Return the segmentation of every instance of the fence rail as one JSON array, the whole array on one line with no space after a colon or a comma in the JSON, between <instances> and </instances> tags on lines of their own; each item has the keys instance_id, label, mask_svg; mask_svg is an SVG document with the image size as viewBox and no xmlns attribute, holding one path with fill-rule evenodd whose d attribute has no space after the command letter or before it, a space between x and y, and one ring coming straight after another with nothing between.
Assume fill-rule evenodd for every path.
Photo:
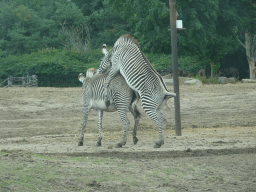
<instances>
[{"instance_id":1,"label":"fence rail","mask_svg":"<svg viewBox=\"0 0 256 192\"><path fill-rule=\"evenodd\" d=\"M2 86L5 85L5 86L3 87L12 87L16 86L21 87L37 87L38 85L38 80L36 75L28 76L29 75L22 77L15 77L11 76L4 80L0 85L1 86ZM6 84L7 84L6 86L5 84Z\"/></svg>"}]
</instances>

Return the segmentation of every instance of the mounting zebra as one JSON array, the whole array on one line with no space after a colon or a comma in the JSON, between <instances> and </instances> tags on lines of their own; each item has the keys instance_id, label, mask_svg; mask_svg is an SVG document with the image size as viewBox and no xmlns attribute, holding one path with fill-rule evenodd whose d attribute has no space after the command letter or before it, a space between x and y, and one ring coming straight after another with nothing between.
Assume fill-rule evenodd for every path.
<instances>
[{"instance_id":1,"label":"mounting zebra","mask_svg":"<svg viewBox=\"0 0 256 192\"><path fill-rule=\"evenodd\" d=\"M136 136L137 126L139 122L141 115L137 108L136 102L139 100L139 95L131 89L127 84L124 79L120 74L114 77L110 84L108 92L110 101L110 105L106 107L104 100L103 101L104 83L108 74L96 74L97 69L89 68L86 74L86 78L81 72L77 78L83 83L83 122L81 135L79 141L78 146L83 146L84 134L89 112L91 108L98 111L98 117L99 115L98 124L99 138L96 146L101 146L101 142L102 138L101 134L103 111L110 112L118 111L120 117L122 121L124 128L124 132L122 141L117 144L117 147L121 147L126 144L128 128L130 124L127 115L128 108L133 116L135 122L133 132L133 141L135 145L138 141L138 138Z\"/></svg>"},{"instance_id":2,"label":"mounting zebra","mask_svg":"<svg viewBox=\"0 0 256 192\"><path fill-rule=\"evenodd\" d=\"M159 140L155 144L154 148L159 148L164 142L164 130L166 126L166 120L162 113L164 105L169 98L177 96L175 93L169 93L165 84L162 78L157 71L156 71L140 49L140 46L137 40L130 35L126 34L121 36L115 43L111 51L108 51L105 44L103 44L102 51L105 55L102 60L99 68L97 73L101 74L109 70L109 73L104 84L104 99L106 104L108 104L109 98L108 92L108 88L111 82L116 75L120 72L126 81L129 87L135 91L139 94L142 102L142 106L145 111L151 119L155 121L159 129Z\"/></svg>"}]
</instances>

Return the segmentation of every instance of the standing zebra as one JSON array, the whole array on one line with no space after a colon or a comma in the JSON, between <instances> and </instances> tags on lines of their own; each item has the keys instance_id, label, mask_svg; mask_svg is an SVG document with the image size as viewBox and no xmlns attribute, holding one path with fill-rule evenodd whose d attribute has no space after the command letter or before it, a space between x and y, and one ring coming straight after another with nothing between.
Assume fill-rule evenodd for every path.
<instances>
[{"instance_id":1,"label":"standing zebra","mask_svg":"<svg viewBox=\"0 0 256 192\"><path fill-rule=\"evenodd\" d=\"M135 145L138 140L136 136L137 126L139 122L140 118L140 114L135 103L139 98L138 94L133 91L127 84L122 76L118 75L111 81L109 90L108 92L110 101L110 105L106 106L103 99L104 86L104 82L107 76L107 73L102 75L96 74L96 69L90 68L86 74L86 78L83 74L79 74L78 78L83 84L83 121L82 130L80 138L78 145L81 146L83 145L84 134L87 121L90 109L95 109L98 113L99 116L98 123L99 138L96 146L101 146L101 142L102 138L101 134L103 111L111 112L118 111L120 117L124 126L124 131L123 138L121 142L117 144L117 147L121 147L126 144L128 128L129 126L129 121L127 115L128 108L132 114L134 118L135 123L133 131L133 141Z\"/></svg>"},{"instance_id":2,"label":"standing zebra","mask_svg":"<svg viewBox=\"0 0 256 192\"><path fill-rule=\"evenodd\" d=\"M164 142L164 130L166 126L166 120L162 112L164 106L167 100L172 97L177 95L174 93L169 93L165 84L162 78L159 74L154 68L142 52L141 52L139 44L136 39L131 36L127 34L122 36L116 41L112 50L108 52L104 43L102 52L106 55L101 62L100 66L97 72L100 74L109 71L109 73L104 84L104 98L107 105L109 100L109 96L107 93L110 83L116 75L120 72L126 81L129 87L135 91L139 94L142 102L142 106L145 111L151 119L155 121L159 129L159 139L156 143L154 147L159 149Z\"/></svg>"}]
</instances>

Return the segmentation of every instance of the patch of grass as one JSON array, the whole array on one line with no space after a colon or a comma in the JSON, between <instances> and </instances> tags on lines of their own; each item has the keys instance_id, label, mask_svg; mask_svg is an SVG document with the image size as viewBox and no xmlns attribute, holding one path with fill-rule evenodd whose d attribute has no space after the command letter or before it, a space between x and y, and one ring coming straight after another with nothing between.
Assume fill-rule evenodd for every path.
<instances>
[{"instance_id":1,"label":"patch of grass","mask_svg":"<svg viewBox=\"0 0 256 192\"><path fill-rule=\"evenodd\" d=\"M127 175L123 175L118 171L115 170L121 168L116 166L116 162L110 158L80 157L64 157L45 156L41 154L25 155L22 154L18 155L10 153L1 153L0 156L1 161L0 165L1 179L0 191L7 189L9 190L10 186L15 186L10 190L19 191L58 191L87 191L91 188L84 184L93 180L99 183L108 182L124 181L130 185L134 186L138 186L139 177L127 177ZM13 177L1 177L1 175L5 175L7 174L13 175Z\"/></svg>"},{"instance_id":2,"label":"patch of grass","mask_svg":"<svg viewBox=\"0 0 256 192\"><path fill-rule=\"evenodd\" d=\"M179 169L167 168L169 169L165 169L162 171L168 175L179 175L179 174L184 176L188 174L183 171Z\"/></svg>"},{"instance_id":3,"label":"patch of grass","mask_svg":"<svg viewBox=\"0 0 256 192\"><path fill-rule=\"evenodd\" d=\"M5 180L0 178L0 189L7 190L8 186L8 183L5 181L3 181Z\"/></svg>"},{"instance_id":4,"label":"patch of grass","mask_svg":"<svg viewBox=\"0 0 256 192\"><path fill-rule=\"evenodd\" d=\"M211 84L220 84L218 77L212 77L208 79L208 83Z\"/></svg>"},{"instance_id":5,"label":"patch of grass","mask_svg":"<svg viewBox=\"0 0 256 192\"><path fill-rule=\"evenodd\" d=\"M24 191L28 192L41 191L90 191L94 190L115 191L150 191L156 187L169 187L169 190L174 191L179 189L179 183L185 181L187 178L192 176L202 182L206 181L210 183L214 182L223 183L224 179L220 174L217 178L213 176L208 178L204 178L201 169L205 171L208 167L201 167L201 164L193 166L185 163L176 163L172 164L169 159L161 159L160 162L158 158L139 161L141 160L114 158L108 158L89 156L81 157L72 157L63 155L55 156L40 154L11 153L1 152L0 155L0 191ZM173 185L164 185L174 181L174 177L178 183ZM211 172L215 169L209 166ZM192 170L200 170L200 172L196 172Z\"/></svg>"},{"instance_id":6,"label":"patch of grass","mask_svg":"<svg viewBox=\"0 0 256 192\"><path fill-rule=\"evenodd\" d=\"M236 84L239 80L238 78L234 77L234 81L230 83L232 84Z\"/></svg>"},{"instance_id":7,"label":"patch of grass","mask_svg":"<svg viewBox=\"0 0 256 192\"><path fill-rule=\"evenodd\" d=\"M220 84L218 77L216 76L208 78L206 76L202 76L198 74L193 78L200 80L203 84Z\"/></svg>"},{"instance_id":8,"label":"patch of grass","mask_svg":"<svg viewBox=\"0 0 256 192\"><path fill-rule=\"evenodd\" d=\"M206 76L202 76L198 74L193 78L195 78L199 80L203 83L208 83L208 80Z\"/></svg>"}]
</instances>

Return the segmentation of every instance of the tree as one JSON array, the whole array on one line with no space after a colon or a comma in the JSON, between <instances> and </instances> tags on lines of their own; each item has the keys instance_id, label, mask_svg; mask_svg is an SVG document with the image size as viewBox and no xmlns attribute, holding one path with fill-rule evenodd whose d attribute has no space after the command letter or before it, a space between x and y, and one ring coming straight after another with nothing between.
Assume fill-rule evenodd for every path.
<instances>
[{"instance_id":1,"label":"tree","mask_svg":"<svg viewBox=\"0 0 256 192\"><path fill-rule=\"evenodd\" d=\"M220 67L220 60L232 49L238 45L234 33L232 32L234 24L238 21L236 17L238 0L234 2L230 0L225 1L217 0L195 0L191 1L183 0L179 0L177 3L178 19L182 19L186 30L178 32L178 47L180 55L188 55L192 56L197 55L200 59L204 59L206 62L205 66L211 64L212 72ZM113 0L108 0L115 10L133 26L133 35L138 38L138 39L145 51L162 52L169 53L171 48L170 43L170 32L167 30L170 28L169 15L170 14L168 1L162 0L136 0L132 1L128 0L121 0L117 1Z\"/></svg>"},{"instance_id":2,"label":"tree","mask_svg":"<svg viewBox=\"0 0 256 192\"><path fill-rule=\"evenodd\" d=\"M65 23L65 27L75 27L79 26L84 23L85 19L81 11L74 3L63 0L58 0L54 1L48 0L43 1L39 0L15 0L11 1L0 1L0 48L7 54L26 53L30 53L38 50L44 48L48 48L52 47L56 48L60 48L63 46L61 43L63 39L63 34L59 32L62 28L63 23Z\"/></svg>"},{"instance_id":3,"label":"tree","mask_svg":"<svg viewBox=\"0 0 256 192\"><path fill-rule=\"evenodd\" d=\"M102 7L95 7L94 6L95 10L91 15L87 16L86 17L86 25L88 26L90 35L91 35L91 45L92 45L96 48L98 48L102 46L102 44L113 45L116 40L122 35L130 32L130 25L114 11L112 7L110 6L109 5L107 1L103 1L103 3ZM95 3L90 3L93 4Z\"/></svg>"},{"instance_id":4,"label":"tree","mask_svg":"<svg viewBox=\"0 0 256 192\"><path fill-rule=\"evenodd\" d=\"M243 0L241 3L241 7L246 10L243 14L243 19L240 24L236 28L237 38L241 45L245 48L248 62L249 65L250 79L255 79L256 69L255 65L256 59L256 9L256 4L254 3L250 0Z\"/></svg>"},{"instance_id":5,"label":"tree","mask_svg":"<svg viewBox=\"0 0 256 192\"><path fill-rule=\"evenodd\" d=\"M136 0L132 1L128 0L121 0L117 1L113 0L108 0L109 3L118 14L124 19L132 26L131 31L132 35L134 35L139 41L142 46L144 51L149 52L153 51L160 53L170 53L170 32L167 30L170 28L169 13L170 15L169 6L169 2L161 0Z\"/></svg>"},{"instance_id":6,"label":"tree","mask_svg":"<svg viewBox=\"0 0 256 192\"><path fill-rule=\"evenodd\" d=\"M71 50L75 50L78 52L83 53L89 50L90 46L90 36L88 28L86 25L81 25L77 27L68 27L63 24L60 32L63 34L63 39L62 43L66 49Z\"/></svg>"}]
</instances>

